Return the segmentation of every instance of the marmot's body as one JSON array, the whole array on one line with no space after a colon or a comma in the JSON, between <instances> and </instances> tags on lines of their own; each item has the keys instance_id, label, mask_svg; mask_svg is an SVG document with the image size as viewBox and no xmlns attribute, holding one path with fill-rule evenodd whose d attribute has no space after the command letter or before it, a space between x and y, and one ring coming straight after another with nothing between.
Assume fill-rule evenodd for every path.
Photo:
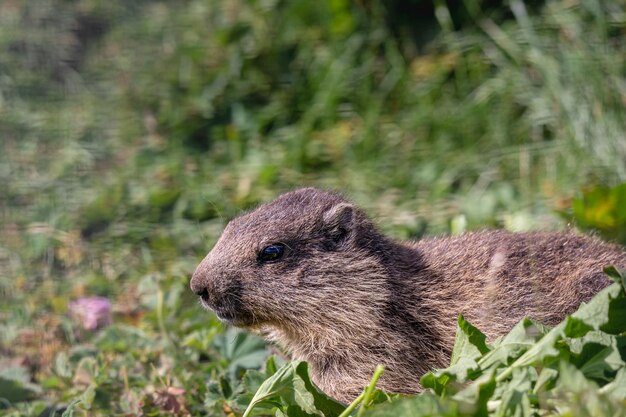
<instances>
[{"instance_id":1,"label":"marmot's body","mask_svg":"<svg viewBox=\"0 0 626 417\"><path fill-rule=\"evenodd\" d=\"M420 390L419 377L430 369L447 365L454 339L457 316L461 314L492 338L505 333L525 315L549 325L557 323L610 282L601 271L609 263L626 268L626 250L592 238L568 233L530 233L516 234L503 231L478 232L457 237L429 239L407 243L396 242L381 235L364 213L336 194L309 188L293 191L230 222L216 245L198 267L191 281L192 290L202 296L204 305L214 310L222 320L260 333L288 349L294 357L310 362L313 379L322 390L339 399L349 401L361 391L379 362L387 367L378 386L392 392L412 393Z\"/></svg>"}]
</instances>

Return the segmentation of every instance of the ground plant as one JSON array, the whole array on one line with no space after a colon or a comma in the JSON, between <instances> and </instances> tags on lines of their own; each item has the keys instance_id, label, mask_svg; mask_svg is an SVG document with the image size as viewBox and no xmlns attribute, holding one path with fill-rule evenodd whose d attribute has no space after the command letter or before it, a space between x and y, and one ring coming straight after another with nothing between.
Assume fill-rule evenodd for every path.
<instances>
[{"instance_id":1,"label":"ground plant","mask_svg":"<svg viewBox=\"0 0 626 417\"><path fill-rule=\"evenodd\" d=\"M424 395L402 397L376 391L375 384L385 368L372 369L372 382L353 404L340 404L318 391L309 379L306 362L291 362L283 351L246 332L226 327L203 309L189 289L189 277L231 218L292 188L307 185L337 189L371 214L384 232L400 240L493 227L517 231L578 229L626 245L626 7L618 0L405 1L147 0L0 0L0 416L107 416L376 415L625 416L623 271L606 270L617 282L554 329L526 319L501 340L489 341L461 317L451 367L423 375Z\"/></svg>"}]
</instances>

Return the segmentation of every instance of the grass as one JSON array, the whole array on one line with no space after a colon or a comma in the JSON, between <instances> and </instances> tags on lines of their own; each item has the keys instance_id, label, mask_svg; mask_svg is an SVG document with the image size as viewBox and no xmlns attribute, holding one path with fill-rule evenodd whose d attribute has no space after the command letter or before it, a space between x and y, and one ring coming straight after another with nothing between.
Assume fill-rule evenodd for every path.
<instances>
[{"instance_id":1,"label":"grass","mask_svg":"<svg viewBox=\"0 0 626 417\"><path fill-rule=\"evenodd\" d=\"M564 228L573 215L583 227L596 227L612 238L623 240L619 184L626 181L626 114L624 102L625 9L620 2L550 1L530 11L521 1L493 9L467 0L462 15L441 5L431 23L441 29L416 38L381 2L357 3L339 0L328 5L203 0L152 2L13 0L0 4L0 362L3 378L25 385L25 399L1 406L0 415L52 415L82 397L76 415L208 415L241 414L259 384L274 373L265 367L268 351L260 340L223 327L212 316L202 312L188 288L188 277L231 217L292 187L311 184L343 190L375 217L384 231L400 239L493 226L518 230ZM96 294L112 301L111 325L87 330L69 303Z\"/></svg>"}]
</instances>

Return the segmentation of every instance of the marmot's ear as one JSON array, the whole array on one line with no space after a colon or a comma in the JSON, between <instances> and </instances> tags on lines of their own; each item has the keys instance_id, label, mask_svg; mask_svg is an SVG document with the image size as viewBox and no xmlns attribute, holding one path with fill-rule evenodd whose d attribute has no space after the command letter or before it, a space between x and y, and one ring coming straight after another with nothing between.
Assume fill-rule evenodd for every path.
<instances>
[{"instance_id":1,"label":"marmot's ear","mask_svg":"<svg viewBox=\"0 0 626 417\"><path fill-rule=\"evenodd\" d=\"M355 208L351 204L342 202L337 204L324 213L323 218L325 233L329 240L336 245L339 244L349 237L353 231L355 215Z\"/></svg>"}]
</instances>

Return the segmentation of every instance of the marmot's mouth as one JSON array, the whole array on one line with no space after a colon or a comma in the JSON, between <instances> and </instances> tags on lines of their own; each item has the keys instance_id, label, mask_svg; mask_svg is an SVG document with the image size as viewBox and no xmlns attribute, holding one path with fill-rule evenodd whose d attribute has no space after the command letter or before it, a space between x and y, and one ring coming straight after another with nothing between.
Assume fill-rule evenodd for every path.
<instances>
[{"instance_id":1,"label":"marmot's mouth","mask_svg":"<svg viewBox=\"0 0 626 417\"><path fill-rule=\"evenodd\" d=\"M215 313L220 320L220 321L225 322L229 324L236 324L237 320L239 322L237 314L229 310L225 309L217 309L216 308Z\"/></svg>"},{"instance_id":2,"label":"marmot's mouth","mask_svg":"<svg viewBox=\"0 0 626 417\"><path fill-rule=\"evenodd\" d=\"M238 315L229 309L223 308L215 308L213 310L217 316L221 321L228 322L236 321Z\"/></svg>"},{"instance_id":3,"label":"marmot's mouth","mask_svg":"<svg viewBox=\"0 0 626 417\"><path fill-rule=\"evenodd\" d=\"M230 309L214 309L217 316L223 323L239 327L246 327L252 325L253 321L252 317L245 313L237 312Z\"/></svg>"},{"instance_id":4,"label":"marmot's mouth","mask_svg":"<svg viewBox=\"0 0 626 417\"><path fill-rule=\"evenodd\" d=\"M207 297L201 297L201 303L204 308L214 311L220 321L224 322L226 324L241 327L245 327L253 324L254 322L253 317L248 312L244 310L240 302L233 303L228 300L224 300L224 302L218 303L210 302Z\"/></svg>"}]
</instances>

